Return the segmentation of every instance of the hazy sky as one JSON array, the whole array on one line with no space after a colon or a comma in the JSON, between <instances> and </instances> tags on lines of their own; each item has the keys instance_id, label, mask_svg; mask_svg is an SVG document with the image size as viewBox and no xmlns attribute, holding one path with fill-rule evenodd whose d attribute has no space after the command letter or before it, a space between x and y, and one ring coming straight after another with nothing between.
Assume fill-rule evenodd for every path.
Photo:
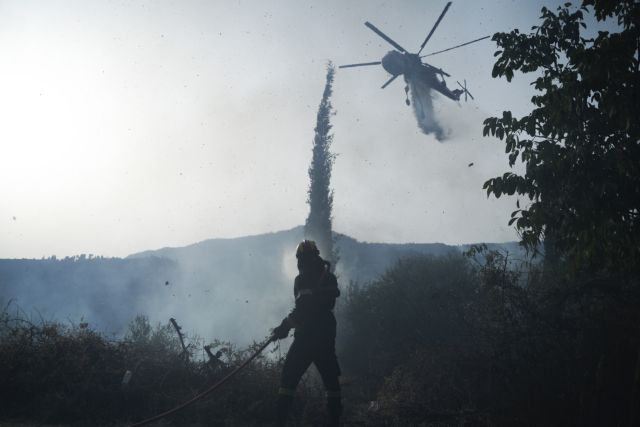
<instances>
[{"instance_id":1,"label":"hazy sky","mask_svg":"<svg viewBox=\"0 0 640 427\"><path fill-rule=\"evenodd\" d=\"M327 60L340 64L379 60L391 47L362 24L369 20L407 49L415 52L447 2L443 1L127 1L0 1L0 258L14 258L89 253L120 257L144 249L184 245L214 237L231 237L285 229L304 223L307 212L306 195L315 116L324 85ZM515 240L517 234L505 224L516 200L487 199L481 185L488 178L508 170L502 143L482 137L482 119L509 109L518 115L529 110L530 79L516 78L512 84L490 78L495 44L488 40L427 59L451 74L448 87L456 87L455 81L465 79L477 101L459 105L443 97L435 100L438 117L451 135L443 144L418 131L411 109L405 106L401 78L384 90L379 89L389 76L380 66L337 71L332 102L335 108L333 151L338 154L333 173L335 230L365 241L454 243ZM453 4L424 51L435 51L495 32L536 25L542 1L460 1Z\"/></svg>"}]
</instances>

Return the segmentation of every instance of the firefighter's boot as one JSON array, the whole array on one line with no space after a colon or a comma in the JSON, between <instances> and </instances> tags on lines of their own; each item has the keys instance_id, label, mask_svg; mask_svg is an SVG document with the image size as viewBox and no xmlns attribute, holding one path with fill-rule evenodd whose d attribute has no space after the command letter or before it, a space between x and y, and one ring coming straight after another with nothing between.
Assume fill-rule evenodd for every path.
<instances>
[{"instance_id":1,"label":"firefighter's boot","mask_svg":"<svg viewBox=\"0 0 640 427\"><path fill-rule=\"evenodd\" d=\"M342 405L340 396L328 396L327 399L328 427L338 427L341 414L342 414Z\"/></svg>"},{"instance_id":2,"label":"firefighter's boot","mask_svg":"<svg viewBox=\"0 0 640 427\"><path fill-rule=\"evenodd\" d=\"M293 401L293 395L279 393L276 408L276 421L275 425L278 427L282 427L286 426L287 421L288 417Z\"/></svg>"}]
</instances>

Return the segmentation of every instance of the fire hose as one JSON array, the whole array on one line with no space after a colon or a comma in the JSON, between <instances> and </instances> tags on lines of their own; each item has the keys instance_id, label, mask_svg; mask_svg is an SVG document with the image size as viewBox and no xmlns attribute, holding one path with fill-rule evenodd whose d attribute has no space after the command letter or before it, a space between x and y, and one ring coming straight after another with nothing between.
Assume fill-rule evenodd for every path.
<instances>
[{"instance_id":1,"label":"fire hose","mask_svg":"<svg viewBox=\"0 0 640 427\"><path fill-rule=\"evenodd\" d=\"M130 425L129 427L137 427L149 424L172 414L188 406L219 388L248 365L253 360L264 351L267 346L277 338L271 336L246 360L240 365L217 382L206 389L189 400L179 405L172 409L141 421Z\"/></svg>"}]
</instances>

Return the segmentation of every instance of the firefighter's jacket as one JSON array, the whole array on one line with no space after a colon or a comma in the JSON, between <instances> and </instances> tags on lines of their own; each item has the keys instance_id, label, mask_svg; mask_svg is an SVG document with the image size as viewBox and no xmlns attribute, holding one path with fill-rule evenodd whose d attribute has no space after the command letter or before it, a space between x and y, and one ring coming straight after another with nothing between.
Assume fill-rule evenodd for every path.
<instances>
[{"instance_id":1,"label":"firefighter's jacket","mask_svg":"<svg viewBox=\"0 0 640 427\"><path fill-rule=\"evenodd\" d=\"M296 277L294 284L295 307L289 315L288 320L296 329L296 335L305 331L313 330L325 324L328 318L334 319L332 323L336 324L332 312L335 305L335 300L340 294L336 277L330 270L330 265L327 261L322 261L322 267L308 272L303 272Z\"/></svg>"}]
</instances>

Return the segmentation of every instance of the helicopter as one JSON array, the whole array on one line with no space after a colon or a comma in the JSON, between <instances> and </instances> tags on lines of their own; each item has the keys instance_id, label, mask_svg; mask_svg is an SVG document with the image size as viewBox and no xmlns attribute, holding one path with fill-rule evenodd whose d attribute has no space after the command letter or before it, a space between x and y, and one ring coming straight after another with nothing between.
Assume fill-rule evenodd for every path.
<instances>
[{"instance_id":1,"label":"helicopter","mask_svg":"<svg viewBox=\"0 0 640 427\"><path fill-rule=\"evenodd\" d=\"M408 97L409 87L414 91L420 90L425 91L434 90L455 101L459 101L463 93L466 101L468 96L474 99L467 88L465 79L464 85L457 82L461 89L448 89L444 77L452 77L447 72L422 60L423 57L431 56L474 43L489 38L490 36L483 37L442 50L424 55L420 55L452 3L448 2L432 28L425 39L417 53L411 53L405 49L375 26L369 22L364 22L366 26L396 49L385 54L381 61L343 65L338 68L348 68L366 66L381 65L392 76L381 86L382 90L392 83L398 76L403 75L405 82L406 105L411 105ZM415 99L416 94L412 93Z\"/></svg>"}]
</instances>

